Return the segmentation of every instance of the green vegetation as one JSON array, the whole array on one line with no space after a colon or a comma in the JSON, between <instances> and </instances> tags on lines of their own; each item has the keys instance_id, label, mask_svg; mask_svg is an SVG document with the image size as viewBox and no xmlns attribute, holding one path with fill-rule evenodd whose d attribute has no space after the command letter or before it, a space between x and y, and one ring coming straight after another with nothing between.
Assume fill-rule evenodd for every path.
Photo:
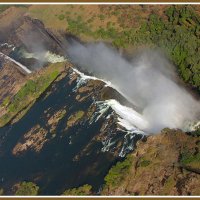
<instances>
[{"instance_id":1,"label":"green vegetation","mask_svg":"<svg viewBox=\"0 0 200 200\"><path fill-rule=\"evenodd\" d=\"M74 119L78 119L77 120L83 117L84 113L84 111L79 111L77 112L73 115Z\"/></svg>"},{"instance_id":2,"label":"green vegetation","mask_svg":"<svg viewBox=\"0 0 200 200\"><path fill-rule=\"evenodd\" d=\"M1 13L10 7L10 5L0 5L0 13Z\"/></svg>"},{"instance_id":3,"label":"green vegetation","mask_svg":"<svg viewBox=\"0 0 200 200\"><path fill-rule=\"evenodd\" d=\"M146 166L150 165L151 161L147 160L143 158L141 159L140 160L140 161L138 165L140 167L148 167Z\"/></svg>"},{"instance_id":4,"label":"green vegetation","mask_svg":"<svg viewBox=\"0 0 200 200\"><path fill-rule=\"evenodd\" d=\"M130 13L125 15L116 9L108 14L99 14L98 16L101 21L105 20L109 14L115 15L118 20L117 25L121 25L122 29L118 28L115 24L108 22L106 24L106 28L100 25L94 29L90 28L94 21L86 19L80 16L75 20L71 17L67 16L67 20L68 26L67 31L78 36L88 36L94 39L110 41L115 46L119 48L126 48L130 46L136 48L143 46L157 48L161 48L164 52L178 68L179 73L185 82L189 83L194 87L200 89L200 58L197 56L200 52L200 23L199 16L192 5L171 5L160 15L155 11L148 14L145 19L138 16L137 23L133 24L130 23L132 15Z\"/></svg>"},{"instance_id":5,"label":"green vegetation","mask_svg":"<svg viewBox=\"0 0 200 200\"><path fill-rule=\"evenodd\" d=\"M65 16L62 14L58 16L59 20L64 20Z\"/></svg>"},{"instance_id":6,"label":"green vegetation","mask_svg":"<svg viewBox=\"0 0 200 200\"><path fill-rule=\"evenodd\" d=\"M192 132L191 134L194 136L200 136L200 129L196 129L198 130Z\"/></svg>"},{"instance_id":7,"label":"green vegetation","mask_svg":"<svg viewBox=\"0 0 200 200\"><path fill-rule=\"evenodd\" d=\"M104 186L111 188L116 187L123 181L124 177L128 174L130 169L133 162L133 157L130 155L129 154L125 160L121 162L117 162L117 164L110 169L104 180L105 180L106 185Z\"/></svg>"},{"instance_id":8,"label":"green vegetation","mask_svg":"<svg viewBox=\"0 0 200 200\"><path fill-rule=\"evenodd\" d=\"M117 38L113 40L113 44L118 47L125 47L128 45L138 46L142 45L162 48L165 52L178 67L181 75L184 81L190 83L195 87L200 88L200 66L199 64L200 60L198 56L196 56L200 51L198 47L200 43L200 25L199 16L195 12L191 6L170 6L165 13L168 19L167 20L162 18L156 14L150 14L147 22L142 23L140 27L134 28L127 28L119 33Z\"/></svg>"},{"instance_id":9,"label":"green vegetation","mask_svg":"<svg viewBox=\"0 0 200 200\"><path fill-rule=\"evenodd\" d=\"M66 109L63 109L60 114L58 118L58 120L60 120L65 116L67 112Z\"/></svg>"},{"instance_id":10,"label":"green vegetation","mask_svg":"<svg viewBox=\"0 0 200 200\"><path fill-rule=\"evenodd\" d=\"M34 102L48 87L57 77L59 74L59 69L57 69L55 64L51 66L50 67L50 68L45 71L47 73L44 73L40 76L32 80L32 79L27 81L25 85L21 88L10 102L8 104L8 99L4 99L4 104L8 106L7 107L8 112L1 117L0 120L0 126L4 126L6 124L17 114L21 111L24 110L28 111L29 110L25 108L30 108L30 103ZM26 113L22 111L23 115ZM55 68L52 67L54 66Z\"/></svg>"},{"instance_id":11,"label":"green vegetation","mask_svg":"<svg viewBox=\"0 0 200 200\"><path fill-rule=\"evenodd\" d=\"M47 13L41 10L38 14L34 14L34 17L39 17L50 26L66 30L66 31L79 37L83 40L90 41L102 40L111 43L118 48L134 49L148 47L161 49L177 67L179 73L183 80L191 85L195 88L200 89L200 57L196 55L200 54L200 24L199 7L192 5L173 5L158 7L150 7L147 5L139 5L134 7L129 5L115 6L98 6L93 8L97 10L97 13L91 12L90 8L82 7L69 5L68 7L55 9L57 16L46 17ZM50 8L47 8L48 12L51 12ZM89 11L93 14L88 15ZM64 13L60 11L64 9ZM52 25L52 20L55 23Z\"/></svg>"},{"instance_id":12,"label":"green vegetation","mask_svg":"<svg viewBox=\"0 0 200 200\"><path fill-rule=\"evenodd\" d=\"M35 102L36 101L31 101L33 102L30 102L28 106L25 108L19 111L15 116L12 122L13 123L14 123L20 120L28 111L33 105Z\"/></svg>"},{"instance_id":13,"label":"green vegetation","mask_svg":"<svg viewBox=\"0 0 200 200\"><path fill-rule=\"evenodd\" d=\"M75 35L85 34L87 35L91 35L92 32L91 31L88 25L87 26L87 22L84 22L81 17L82 16L78 16L76 20L75 18L75 20L70 18L71 17L67 17L68 27L67 26L67 31L68 31Z\"/></svg>"},{"instance_id":14,"label":"green vegetation","mask_svg":"<svg viewBox=\"0 0 200 200\"><path fill-rule=\"evenodd\" d=\"M81 187L69 189L64 192L63 195L69 195L76 196L91 195L92 191L90 190L92 190L92 186L87 184L86 184L82 186Z\"/></svg>"},{"instance_id":15,"label":"green vegetation","mask_svg":"<svg viewBox=\"0 0 200 200\"><path fill-rule=\"evenodd\" d=\"M174 176L170 176L166 181L163 187L161 194L164 195L169 195L170 191L172 190L176 183L176 182L173 177Z\"/></svg>"},{"instance_id":16,"label":"green vegetation","mask_svg":"<svg viewBox=\"0 0 200 200\"><path fill-rule=\"evenodd\" d=\"M2 103L2 105L3 107L8 105L10 101L10 97L8 96L7 96Z\"/></svg>"},{"instance_id":17,"label":"green vegetation","mask_svg":"<svg viewBox=\"0 0 200 200\"><path fill-rule=\"evenodd\" d=\"M38 194L39 187L35 184L31 182L27 182L23 181L25 182L20 183L19 187L16 192L15 194L19 196L33 196Z\"/></svg>"},{"instance_id":18,"label":"green vegetation","mask_svg":"<svg viewBox=\"0 0 200 200\"><path fill-rule=\"evenodd\" d=\"M78 111L74 113L74 114L70 116L67 122L67 127L71 127L72 126L76 123L79 121L77 120L80 120L84 115L84 111Z\"/></svg>"},{"instance_id":19,"label":"green vegetation","mask_svg":"<svg viewBox=\"0 0 200 200\"><path fill-rule=\"evenodd\" d=\"M10 7L14 6L15 7L27 7L27 5L0 5L0 14L6 10Z\"/></svg>"},{"instance_id":20,"label":"green vegetation","mask_svg":"<svg viewBox=\"0 0 200 200\"><path fill-rule=\"evenodd\" d=\"M99 19L103 21L105 18L106 17L102 14L100 14L99 17Z\"/></svg>"},{"instance_id":21,"label":"green vegetation","mask_svg":"<svg viewBox=\"0 0 200 200\"><path fill-rule=\"evenodd\" d=\"M200 24L198 18L199 18L191 6L184 6L180 7L176 6L172 6L166 10L166 14L169 20L165 21L154 14L149 16L149 20L148 24L138 31L145 37L141 38L147 43L151 43L158 47L160 47L165 50L166 53L179 68L180 73L185 82L189 82L194 86L200 88L200 79L199 75L200 71L199 64L199 59L196 55L200 50L198 47L200 43L199 32L200 28Z\"/></svg>"},{"instance_id":22,"label":"green vegetation","mask_svg":"<svg viewBox=\"0 0 200 200\"><path fill-rule=\"evenodd\" d=\"M91 27L93 27L89 24L93 22L94 18L91 18L89 19L85 22L82 18L81 16L78 16L76 20L73 19L69 17L67 17L67 21L68 25L67 30L68 31L75 35L81 36L82 35L87 35L92 37L96 39L100 38L105 39L112 39L117 37L115 28L110 25L107 29L103 28L104 27L99 26L99 28L94 31L91 30ZM101 15L98 17L102 20L104 20L105 15Z\"/></svg>"},{"instance_id":23,"label":"green vegetation","mask_svg":"<svg viewBox=\"0 0 200 200\"><path fill-rule=\"evenodd\" d=\"M200 155L199 151L198 153L192 153L188 151L187 151L183 153L181 158L181 162L180 162L182 166L188 169L190 169L200 171Z\"/></svg>"},{"instance_id":24,"label":"green vegetation","mask_svg":"<svg viewBox=\"0 0 200 200\"><path fill-rule=\"evenodd\" d=\"M4 194L4 189L2 188L0 188L0 196Z\"/></svg>"}]
</instances>

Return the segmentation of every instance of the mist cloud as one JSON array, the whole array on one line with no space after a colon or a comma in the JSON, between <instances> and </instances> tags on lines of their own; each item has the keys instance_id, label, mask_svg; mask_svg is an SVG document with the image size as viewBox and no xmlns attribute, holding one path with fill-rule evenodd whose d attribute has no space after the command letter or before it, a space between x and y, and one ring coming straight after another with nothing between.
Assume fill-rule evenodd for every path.
<instances>
[{"instance_id":1,"label":"mist cloud","mask_svg":"<svg viewBox=\"0 0 200 200\"><path fill-rule=\"evenodd\" d=\"M130 61L128 61L121 56L118 52L102 43L98 43L83 45L77 42L72 42L68 48L68 53L72 60L82 68L98 77L111 82L127 99L142 110L141 113L143 117L150 124L145 129L145 131L155 133L166 127L171 128L177 128L184 129L186 122L197 120L200 110L199 102L192 97L193 96L175 81L176 74L173 67L160 53L153 51L146 51Z\"/></svg>"}]
</instances>

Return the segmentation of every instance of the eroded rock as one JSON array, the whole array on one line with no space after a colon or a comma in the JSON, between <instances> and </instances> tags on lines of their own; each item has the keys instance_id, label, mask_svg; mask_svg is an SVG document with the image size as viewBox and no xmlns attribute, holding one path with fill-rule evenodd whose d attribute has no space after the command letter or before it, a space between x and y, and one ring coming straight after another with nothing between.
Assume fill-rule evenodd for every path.
<instances>
[{"instance_id":1,"label":"eroded rock","mask_svg":"<svg viewBox=\"0 0 200 200\"><path fill-rule=\"evenodd\" d=\"M48 119L47 124L51 127L50 130L51 133L54 132L57 126L59 121L64 117L67 111L65 110L67 109L63 109L61 110L60 110L56 112Z\"/></svg>"},{"instance_id":2,"label":"eroded rock","mask_svg":"<svg viewBox=\"0 0 200 200\"><path fill-rule=\"evenodd\" d=\"M73 126L77 123L82 119L84 115L84 111L81 110L76 112L70 116L67 122L67 128L69 128Z\"/></svg>"},{"instance_id":3,"label":"eroded rock","mask_svg":"<svg viewBox=\"0 0 200 200\"><path fill-rule=\"evenodd\" d=\"M41 125L36 125L29 131L25 134L24 134L23 138L19 141L13 149L12 151L13 155L20 155L20 154L25 152L30 149L36 151L34 152L38 152L42 149L43 145L49 140L46 137L48 132L47 130L41 127L39 126Z\"/></svg>"},{"instance_id":4,"label":"eroded rock","mask_svg":"<svg viewBox=\"0 0 200 200\"><path fill-rule=\"evenodd\" d=\"M118 175L118 178L122 181L117 186L109 184L106 185L102 193L102 194L113 195L200 195L200 174L195 172L188 169L184 166L184 161L182 156L187 152L190 152L190 156L193 156L193 151L200 148L198 144L197 145L198 138L192 137L186 134L179 130L174 130L164 129L161 134L148 137L146 142L139 141L137 145L137 149L131 156L131 166L126 173ZM191 163L193 161L190 159Z\"/></svg>"}]
</instances>

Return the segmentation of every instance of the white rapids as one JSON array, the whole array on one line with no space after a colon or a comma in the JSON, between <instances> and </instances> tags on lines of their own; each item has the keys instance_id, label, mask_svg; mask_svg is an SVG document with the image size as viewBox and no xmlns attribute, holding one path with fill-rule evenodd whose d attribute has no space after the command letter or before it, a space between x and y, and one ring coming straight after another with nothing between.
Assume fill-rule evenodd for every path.
<instances>
[{"instance_id":1,"label":"white rapids","mask_svg":"<svg viewBox=\"0 0 200 200\"><path fill-rule=\"evenodd\" d=\"M128 131L133 131L136 133L141 134L145 134L144 130L148 127L148 123L144 118L143 120L143 116L132 108L123 105L118 102L117 100L113 99L109 99L109 100L94 102L98 105L97 107L98 111L96 113L97 116L94 116L96 122L110 107L118 116L118 124L123 127ZM80 77L78 78L76 86L74 89L74 91L89 80L99 80L104 82L106 87L108 86L114 88L112 89L117 89L113 87L111 83L102 79L97 78L93 76L86 75L78 70L73 68L73 73L77 73Z\"/></svg>"},{"instance_id":2,"label":"white rapids","mask_svg":"<svg viewBox=\"0 0 200 200\"><path fill-rule=\"evenodd\" d=\"M62 56L55 54L49 51L44 52L40 53L29 53L24 51L23 54L24 57L27 58L33 58L44 61L51 63L54 63L63 62L67 60Z\"/></svg>"},{"instance_id":3,"label":"white rapids","mask_svg":"<svg viewBox=\"0 0 200 200\"><path fill-rule=\"evenodd\" d=\"M79 74L80 78L79 76L78 81L76 88L74 88L74 91L89 80L97 80L101 81L105 83L105 87L110 87L114 89L125 98L129 101L131 102L130 98L128 97L122 92L114 85L109 81L103 80L105 79L98 78L94 76L87 75L81 72L77 69L73 68L73 72Z\"/></svg>"},{"instance_id":4,"label":"white rapids","mask_svg":"<svg viewBox=\"0 0 200 200\"><path fill-rule=\"evenodd\" d=\"M135 139L136 135L140 135L141 139L146 135L146 132L145 132L137 127L138 126L143 125L147 125L147 122L143 120L141 115L131 108L122 105L117 101L114 99L109 99L111 100L101 101L97 101L93 103L97 106L96 111L93 115L90 121L90 123L97 122L100 118L105 117L103 118L108 119L115 114L117 114L117 119L116 123L121 126L117 127L117 131L123 132L122 147L119 153L119 157L125 157L127 153L135 149L135 141L139 140L137 138ZM115 133L114 135L112 131L111 132L109 131L106 138L101 142L103 146L101 150L104 152L108 151L112 151L115 147L117 143L117 140L113 138L115 138ZM110 125L107 122L104 128L105 128ZM111 107L112 111L108 112ZM133 118L135 123L132 122Z\"/></svg>"},{"instance_id":5,"label":"white rapids","mask_svg":"<svg viewBox=\"0 0 200 200\"><path fill-rule=\"evenodd\" d=\"M129 107L122 105L117 101L114 99L109 99L111 100L106 100L105 103L111 107L117 114L119 116L118 119L118 124L124 127L126 130L131 131L136 131L136 129L144 130L148 127L148 123L143 117L140 113L137 112L133 109ZM138 130L138 133L140 133L144 134L144 132Z\"/></svg>"},{"instance_id":6,"label":"white rapids","mask_svg":"<svg viewBox=\"0 0 200 200\"><path fill-rule=\"evenodd\" d=\"M79 69L71 68L73 69L73 73L70 75L73 75L75 73L79 75L78 79L77 80L77 84L75 88L74 87L73 91L77 91L78 88L84 84L87 83L88 80L99 80L105 83L106 84L105 87L110 86L111 84L111 83L102 79L96 78L98 77L86 75L78 70Z\"/></svg>"},{"instance_id":7,"label":"white rapids","mask_svg":"<svg viewBox=\"0 0 200 200\"><path fill-rule=\"evenodd\" d=\"M0 44L0 47L3 47L12 48L13 51L15 48L16 47L12 44L4 43L2 44Z\"/></svg>"}]
</instances>

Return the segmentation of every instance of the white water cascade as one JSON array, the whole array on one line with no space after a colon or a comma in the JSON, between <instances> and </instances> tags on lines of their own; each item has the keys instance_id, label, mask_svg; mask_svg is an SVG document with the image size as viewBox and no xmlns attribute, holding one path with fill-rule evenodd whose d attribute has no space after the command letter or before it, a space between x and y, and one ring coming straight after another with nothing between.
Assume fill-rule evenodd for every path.
<instances>
[{"instance_id":1,"label":"white water cascade","mask_svg":"<svg viewBox=\"0 0 200 200\"><path fill-rule=\"evenodd\" d=\"M25 66L15 60L10 57L6 55L1 52L0 51L0 56L7 60L8 60L14 63L24 71L29 74L33 72L30 70Z\"/></svg>"}]
</instances>

